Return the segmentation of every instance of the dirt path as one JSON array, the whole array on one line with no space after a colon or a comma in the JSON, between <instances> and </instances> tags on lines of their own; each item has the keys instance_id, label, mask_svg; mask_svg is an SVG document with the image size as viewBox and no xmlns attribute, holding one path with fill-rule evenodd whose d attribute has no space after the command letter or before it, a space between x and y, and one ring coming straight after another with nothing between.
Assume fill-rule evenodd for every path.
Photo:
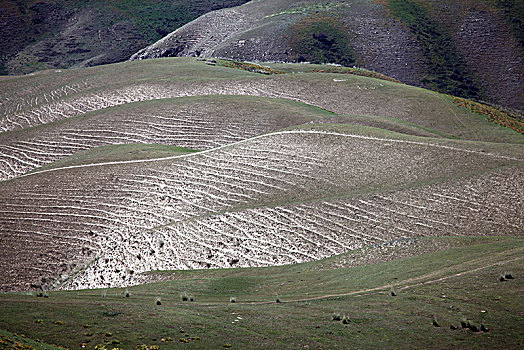
<instances>
[{"instance_id":1,"label":"dirt path","mask_svg":"<svg viewBox=\"0 0 524 350\"><path fill-rule=\"evenodd\" d=\"M451 271L457 267L452 266L440 269L432 272L428 274L400 281L394 283L366 289L362 289L344 293L330 294L306 298L296 299L281 301L281 303L291 303L302 302L348 296L356 295L379 291L388 290L394 285L399 291L418 286L437 282L451 278L460 276L498 265L503 265L512 262L524 259L524 255L519 257L507 260L497 261L489 264L459 272L448 275L438 278L420 281ZM524 251L524 248L517 248L506 251L489 256L488 258L493 258L513 252ZM241 304L254 305L271 304L275 304L277 301L266 301L262 302L252 302L238 303ZM471 261L465 264L471 266L485 261L487 257L483 257ZM204 304L208 306L213 304Z\"/></svg>"},{"instance_id":2,"label":"dirt path","mask_svg":"<svg viewBox=\"0 0 524 350\"><path fill-rule=\"evenodd\" d=\"M524 159L506 156L499 154L479 151L427 142L393 139L370 136L321 131L307 130L291 130L287 131L274 132L257 136L206 150L193 153L160 158L156 158L140 160L122 161L95 163L68 166L32 172L18 176L18 178L41 174L44 173L70 169L103 166L145 163L175 159L193 157L212 152L229 147L231 147L261 138L289 134L317 134L335 136L367 140L387 142L403 144L409 144L428 147L432 147L457 151L504 159L518 161L524 161Z\"/></svg>"}]
</instances>

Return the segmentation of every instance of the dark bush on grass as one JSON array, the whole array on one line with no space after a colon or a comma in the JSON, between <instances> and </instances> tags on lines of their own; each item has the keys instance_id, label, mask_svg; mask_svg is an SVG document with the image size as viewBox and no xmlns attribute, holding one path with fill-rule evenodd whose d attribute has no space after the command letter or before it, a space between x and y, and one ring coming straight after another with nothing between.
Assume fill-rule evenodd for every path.
<instances>
[{"instance_id":1,"label":"dark bush on grass","mask_svg":"<svg viewBox=\"0 0 524 350\"><path fill-rule=\"evenodd\" d=\"M341 315L338 313L334 314L333 313L332 320L335 321L341 321L342 319Z\"/></svg>"},{"instance_id":2,"label":"dark bush on grass","mask_svg":"<svg viewBox=\"0 0 524 350\"><path fill-rule=\"evenodd\" d=\"M474 325L476 324L471 324L470 322L469 329L474 332L478 332L480 331L478 327L479 326Z\"/></svg>"}]
</instances>

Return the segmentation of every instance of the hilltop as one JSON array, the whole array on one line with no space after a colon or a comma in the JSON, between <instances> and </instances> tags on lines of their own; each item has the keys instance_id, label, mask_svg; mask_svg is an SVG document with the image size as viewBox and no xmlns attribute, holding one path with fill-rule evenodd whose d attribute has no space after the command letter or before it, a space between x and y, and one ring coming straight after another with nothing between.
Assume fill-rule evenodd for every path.
<instances>
[{"instance_id":1,"label":"hilltop","mask_svg":"<svg viewBox=\"0 0 524 350\"><path fill-rule=\"evenodd\" d=\"M387 75L405 83L467 98L472 98L522 110L524 106L523 86L524 82L524 27L523 23L524 7L523 2L484 0L475 2L460 0L442 2L425 0L377 0L373 1L351 0L344 1L294 0L287 1L267 0L256 0L237 7L207 13L133 55L131 59L186 56L218 57L259 62L294 62L331 63L365 68Z\"/></svg>"}]
</instances>

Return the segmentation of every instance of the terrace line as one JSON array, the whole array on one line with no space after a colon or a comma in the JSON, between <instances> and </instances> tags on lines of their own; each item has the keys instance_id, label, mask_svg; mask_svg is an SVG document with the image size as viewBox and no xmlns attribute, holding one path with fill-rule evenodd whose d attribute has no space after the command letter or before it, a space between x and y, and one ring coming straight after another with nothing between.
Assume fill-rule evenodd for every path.
<instances>
[{"instance_id":1,"label":"terrace line","mask_svg":"<svg viewBox=\"0 0 524 350\"><path fill-rule=\"evenodd\" d=\"M369 136L320 131L310 130L289 130L259 135L254 137L202 151L181 155L159 158L141 160L123 161L111 162L95 163L63 167L39 171L22 175L17 178L20 178L55 171L79 168L128 164L144 163L168 160L172 159L185 158L196 156L207 153L234 146L254 140L266 137L278 135L295 134L314 134L345 137L359 139L388 142L409 144L440 148L445 149L494 157L504 159L519 161L524 161L524 159L505 156L498 154L484 152L465 149L442 145L431 143L403 140L391 139Z\"/></svg>"}]
</instances>

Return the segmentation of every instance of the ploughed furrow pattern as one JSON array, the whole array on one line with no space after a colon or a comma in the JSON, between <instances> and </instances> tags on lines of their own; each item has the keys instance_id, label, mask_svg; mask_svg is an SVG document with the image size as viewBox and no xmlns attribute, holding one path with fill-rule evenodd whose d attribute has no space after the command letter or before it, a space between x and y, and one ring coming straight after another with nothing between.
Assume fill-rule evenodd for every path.
<instances>
[{"instance_id":1,"label":"ploughed furrow pattern","mask_svg":"<svg viewBox=\"0 0 524 350\"><path fill-rule=\"evenodd\" d=\"M486 206L493 213L486 225L469 225L477 234L485 232L484 226L500 229L497 234L517 231L523 216L518 201L510 202L508 198L522 198L522 171L513 169L505 176L516 183L501 183L493 194L493 204L487 204L481 194L485 185L497 188L490 182L470 185L475 195L473 203L467 202L473 194L449 196L458 185L433 190L431 186L423 193L404 198L387 192L382 198L365 196L358 200L318 200L322 198L349 197L368 192L382 192L389 189L463 174L513 164L518 161L485 153L414 142L372 138L364 136L306 131L293 131L269 134L209 150L169 159L140 161L64 168L26 175L0 184L0 244L9 248L0 252L0 264L10 267L0 273L1 290L26 289L33 285L52 286L68 278L65 288L116 286L133 283L137 273L153 269L240 266L262 266L305 261L328 256L374 242L436 233L431 224L454 232L455 219L441 211L451 209L464 217L469 212L483 216ZM390 202L428 207L422 214L406 206L395 208ZM405 221L399 212L413 210L411 221ZM32 234L36 239L27 244L23 244ZM300 204L312 200L317 204Z\"/></svg>"},{"instance_id":2,"label":"ploughed furrow pattern","mask_svg":"<svg viewBox=\"0 0 524 350\"><path fill-rule=\"evenodd\" d=\"M101 284L99 271L113 271L122 265L130 266L133 271L243 267L280 265L314 260L334 255L371 244L405 238L450 235L522 235L524 224L524 187L521 181L524 177L524 169L520 167L499 170L461 180L409 189L355 197L350 199L234 211L183 221L155 229L150 233L141 237L138 241L149 241L150 254L143 255L144 249L124 245L109 253L107 260L99 260L71 282L65 285L69 288L83 288ZM132 284L143 281L141 275L133 274L128 277L125 283ZM429 201L431 197L448 197L450 191L454 193L452 201ZM474 199L476 210L462 202L470 203ZM115 259L119 264L111 263Z\"/></svg>"},{"instance_id":3,"label":"ploughed furrow pattern","mask_svg":"<svg viewBox=\"0 0 524 350\"><path fill-rule=\"evenodd\" d=\"M251 97L240 97L227 96L225 102L221 97L207 96L202 98L158 100L144 106L137 105L115 108L34 129L30 129L21 133L0 133L0 181L12 178L44 165L81 151L104 145L137 143L150 144L164 144L202 150L209 149L310 120L307 116L297 116L290 112L274 113L266 112L270 108L288 107L270 99ZM235 109L235 113L231 113L231 109Z\"/></svg>"},{"instance_id":4,"label":"ploughed furrow pattern","mask_svg":"<svg viewBox=\"0 0 524 350\"><path fill-rule=\"evenodd\" d=\"M298 76L288 75L276 75L270 77L236 80L225 82L206 82L192 83L168 82L144 83L122 87L99 88L95 91L87 89L58 100L39 104L26 110L3 111L0 121L0 131L6 131L29 127L64 119L101 109L134 102L189 96L214 95L242 95L280 98L302 102L326 109L339 114L366 114L387 116L410 121L417 120L418 115L410 112L411 103L408 89L405 97L385 94L379 91L392 83L376 80L362 81L355 78L334 82L330 75L317 76L313 75Z\"/></svg>"}]
</instances>

